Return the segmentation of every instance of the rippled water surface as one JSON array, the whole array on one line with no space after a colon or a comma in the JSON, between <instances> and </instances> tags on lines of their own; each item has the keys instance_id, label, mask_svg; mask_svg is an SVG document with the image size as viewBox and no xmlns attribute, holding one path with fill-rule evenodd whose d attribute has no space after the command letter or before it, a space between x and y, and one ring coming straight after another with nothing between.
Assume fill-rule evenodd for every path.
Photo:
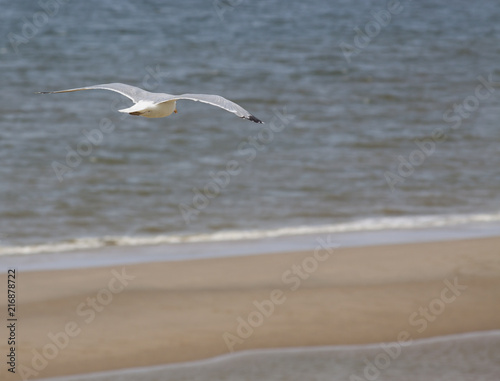
<instances>
[{"instance_id":1,"label":"rippled water surface","mask_svg":"<svg viewBox=\"0 0 500 381\"><path fill-rule=\"evenodd\" d=\"M401 2L394 10L381 1L297 1L235 2L188 0L182 2L130 1L40 2L20 0L3 5L0 20L0 54L2 98L0 104L0 237L5 253L13 246L33 246L56 242L75 242L86 237L103 238L111 235L110 244L121 243L115 237L199 236L229 231L271 231L302 226L342 226L371 218L383 225L388 218L402 218L407 222L420 216L484 216L482 220L500 220L500 85L500 23L500 2L433 1ZM216 108L187 101L178 103L178 114L160 120L122 115L115 110L131 105L127 99L111 92L99 91L37 96L34 91L55 90L108 82L124 82L152 91L178 94L186 92L220 94L242 105L267 124L253 124Z\"/></svg>"}]
</instances>

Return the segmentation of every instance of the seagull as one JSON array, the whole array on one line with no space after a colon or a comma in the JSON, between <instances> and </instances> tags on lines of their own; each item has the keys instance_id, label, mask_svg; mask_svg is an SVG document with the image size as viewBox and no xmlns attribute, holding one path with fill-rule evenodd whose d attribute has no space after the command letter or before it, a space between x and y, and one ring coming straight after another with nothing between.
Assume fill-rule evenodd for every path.
<instances>
[{"instance_id":1,"label":"seagull","mask_svg":"<svg viewBox=\"0 0 500 381\"><path fill-rule=\"evenodd\" d=\"M165 117L177 112L176 105L176 100L188 100L197 101L219 107L225 110L235 114L239 117L258 123L264 123L237 104L218 95L204 94L190 94L174 95L163 93L154 93L146 91L140 88L121 83L110 83L70 89L65 90L37 92L37 94L49 94L71 92L86 90L108 90L116 92L130 99L134 102L133 106L117 111L137 116L143 116L149 118L158 118Z\"/></svg>"}]
</instances>

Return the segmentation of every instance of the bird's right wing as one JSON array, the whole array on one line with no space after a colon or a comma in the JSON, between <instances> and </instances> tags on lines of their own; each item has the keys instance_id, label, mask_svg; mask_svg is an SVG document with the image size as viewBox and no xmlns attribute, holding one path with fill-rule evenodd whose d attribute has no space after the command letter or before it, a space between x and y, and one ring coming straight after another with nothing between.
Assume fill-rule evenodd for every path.
<instances>
[{"instance_id":1,"label":"bird's right wing","mask_svg":"<svg viewBox=\"0 0 500 381\"><path fill-rule=\"evenodd\" d=\"M242 107L235 103L223 97L218 95L206 94L183 94L181 95L170 96L172 100L190 100L204 103L212 105L218 107L235 114L239 117L252 121L256 123L264 123Z\"/></svg>"},{"instance_id":2,"label":"bird's right wing","mask_svg":"<svg viewBox=\"0 0 500 381\"><path fill-rule=\"evenodd\" d=\"M108 84L102 84L85 87L69 89L65 90L53 91L37 92L43 94L49 94L71 92L86 90L108 90L116 92L130 99L135 103L141 100L147 100L154 99L153 94L137 87L132 86L120 83L112 83Z\"/></svg>"}]
</instances>

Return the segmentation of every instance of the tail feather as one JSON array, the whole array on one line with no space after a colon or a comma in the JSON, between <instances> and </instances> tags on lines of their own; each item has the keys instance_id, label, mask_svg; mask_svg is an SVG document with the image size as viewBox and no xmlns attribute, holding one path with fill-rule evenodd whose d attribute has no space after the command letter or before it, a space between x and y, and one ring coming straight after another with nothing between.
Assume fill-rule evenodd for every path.
<instances>
[{"instance_id":1,"label":"tail feather","mask_svg":"<svg viewBox=\"0 0 500 381\"><path fill-rule=\"evenodd\" d=\"M139 115L146 110L148 105L146 105L143 103L141 102L139 102L135 104L128 108L118 110L119 112L126 113L134 115Z\"/></svg>"}]
</instances>

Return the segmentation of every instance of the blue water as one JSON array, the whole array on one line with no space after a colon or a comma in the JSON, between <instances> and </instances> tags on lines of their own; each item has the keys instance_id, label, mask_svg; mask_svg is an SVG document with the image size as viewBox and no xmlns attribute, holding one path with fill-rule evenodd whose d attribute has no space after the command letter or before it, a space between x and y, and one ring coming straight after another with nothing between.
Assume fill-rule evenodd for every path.
<instances>
[{"instance_id":1,"label":"blue water","mask_svg":"<svg viewBox=\"0 0 500 381\"><path fill-rule=\"evenodd\" d=\"M0 20L1 101L0 106L0 250L1 254L39 252L38 247L66 249L120 244L136 239L142 243L198 237L193 241L209 240L221 232L230 232L235 237L249 231L272 232L308 227L311 234L317 226L366 228L365 220L373 221L369 228L392 228L401 221L410 227L424 215L432 221L483 221L500 221L500 86L491 83L500 83L500 2L433 1L400 2L397 9L387 9L386 1L298 1L234 2L187 0L182 2L136 1L36 2L21 0L3 5ZM100 91L38 96L35 91L63 89L110 82L123 82L156 92L221 94L243 106L267 124L257 125L213 107L187 101L177 103L179 113L164 119L147 119L120 114L115 110L130 106L129 100L115 93ZM105 127L114 131L102 132L97 144L89 143L85 136ZM238 170L228 176L228 168L236 164Z\"/></svg>"}]
</instances>

